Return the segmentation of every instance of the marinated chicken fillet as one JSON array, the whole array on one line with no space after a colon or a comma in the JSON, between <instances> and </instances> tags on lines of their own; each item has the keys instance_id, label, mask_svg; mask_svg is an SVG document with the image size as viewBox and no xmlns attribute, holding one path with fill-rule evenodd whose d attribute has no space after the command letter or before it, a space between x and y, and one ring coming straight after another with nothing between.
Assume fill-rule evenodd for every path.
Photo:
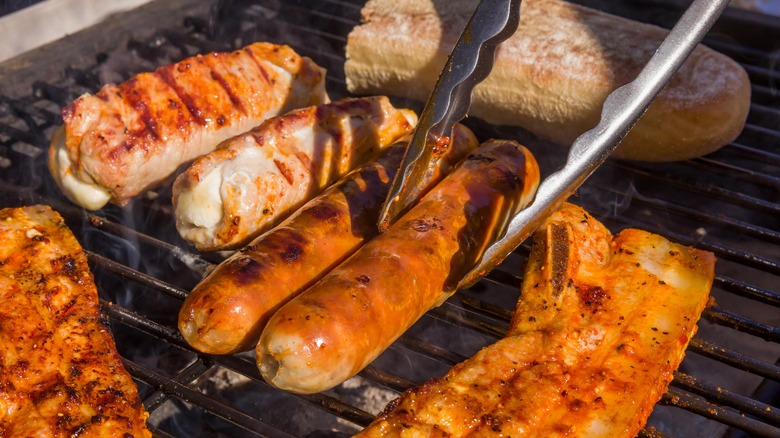
<instances>
[{"instance_id":1,"label":"marinated chicken fillet","mask_svg":"<svg viewBox=\"0 0 780 438\"><path fill-rule=\"evenodd\" d=\"M329 104L309 107L275 117L248 132L224 142L214 151L198 159L183 173L177 177L173 187L173 201L177 228L181 236L202 251L239 248L270 228L349 171L411 132L418 118L411 110L393 108L386 96L359 99L346 99Z\"/></svg>"},{"instance_id":2,"label":"marinated chicken fillet","mask_svg":"<svg viewBox=\"0 0 780 438\"><path fill-rule=\"evenodd\" d=\"M397 436L442 436L635 437L672 379L708 299L714 273L714 254L669 242L661 236L630 228L613 237L608 230L581 208L568 204L550 217L536 233L520 296L507 336L452 369L449 373L406 392L358 436L362 437Z\"/></svg>"},{"instance_id":3,"label":"marinated chicken fillet","mask_svg":"<svg viewBox=\"0 0 780 438\"><path fill-rule=\"evenodd\" d=\"M482 145L431 190L414 207L387 230L364 245L351 257L324 276L321 280L286 304L273 315L263 331L256 350L258 366L264 379L278 388L299 393L312 393L327 390L358 373L415 323L426 311L440 304L454 292L453 287L464 273L473 266L487 244L501 232L503 223L532 200L539 182L539 168L530 151L513 141L491 140Z\"/></svg>"},{"instance_id":4,"label":"marinated chicken fillet","mask_svg":"<svg viewBox=\"0 0 780 438\"><path fill-rule=\"evenodd\" d=\"M77 204L92 210L100 208L110 201L122 205L137 195L171 177L179 166L213 150L221 141L246 131L270 117L293 109L328 102L324 84L325 71L309 59L296 54L290 47L265 43L255 43L234 52L200 55L138 75L119 85L107 84L98 93L81 96L62 110L63 125L53 136L49 154L49 167L52 175L67 197Z\"/></svg>"},{"instance_id":5,"label":"marinated chicken fillet","mask_svg":"<svg viewBox=\"0 0 780 438\"><path fill-rule=\"evenodd\" d=\"M97 292L84 252L59 215L44 205L0 210L0 299L0 437L152 437L145 425L147 415L140 401L136 386L124 368L107 326L101 319Z\"/></svg>"},{"instance_id":6,"label":"marinated chicken fillet","mask_svg":"<svg viewBox=\"0 0 780 438\"><path fill-rule=\"evenodd\" d=\"M184 338L196 349L211 354L225 354L254 348L265 324L276 310L349 256L378 232L376 225L381 207L408 145L408 137L389 148L377 158L357 168L321 194L307 203L281 224L260 236L223 262L192 290L182 306L179 316L178 326ZM449 172L454 165L477 146L478 141L471 131L458 123L454 128L452 144L439 156L435 169L433 183Z\"/></svg>"}]
</instances>

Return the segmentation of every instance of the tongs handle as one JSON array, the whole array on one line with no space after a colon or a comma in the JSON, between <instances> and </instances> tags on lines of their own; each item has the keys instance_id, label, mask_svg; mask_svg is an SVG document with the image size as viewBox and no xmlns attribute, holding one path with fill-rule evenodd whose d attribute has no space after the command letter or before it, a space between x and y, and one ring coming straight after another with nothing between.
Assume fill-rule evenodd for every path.
<instances>
[{"instance_id":1,"label":"tongs handle","mask_svg":"<svg viewBox=\"0 0 780 438\"><path fill-rule=\"evenodd\" d=\"M431 180L433 165L450 140L453 125L466 116L471 103L471 95L473 88L487 77L492 69L496 47L518 30L521 0L481 0L452 51L439 77L432 93L422 113L398 172L392 184L378 220L378 228L383 232L418 199Z\"/></svg>"},{"instance_id":2,"label":"tongs handle","mask_svg":"<svg viewBox=\"0 0 780 438\"><path fill-rule=\"evenodd\" d=\"M559 207L606 159L615 149L620 141L646 110L656 96L671 78L718 18L728 4L728 0L695 0L679 20L635 80L613 91L607 98L603 106L601 119L597 126L578 137L573 144L564 167L547 177L540 185L533 203L514 216L502 237L487 248L477 265L461 279L456 288L468 287L500 263L536 229L550 213Z\"/></svg>"}]
</instances>

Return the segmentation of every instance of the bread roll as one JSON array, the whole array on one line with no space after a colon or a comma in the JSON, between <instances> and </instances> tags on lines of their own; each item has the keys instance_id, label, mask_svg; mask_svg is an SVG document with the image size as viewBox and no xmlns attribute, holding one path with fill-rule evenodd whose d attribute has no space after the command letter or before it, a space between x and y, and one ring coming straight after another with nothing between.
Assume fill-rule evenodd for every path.
<instances>
[{"instance_id":1,"label":"bread roll","mask_svg":"<svg viewBox=\"0 0 780 438\"><path fill-rule=\"evenodd\" d=\"M598 123L603 102L611 91L635 78L668 33L665 29L629 20L558 0L527 0L522 2L520 26L517 33L499 46L491 75L475 88L470 113L491 123L520 126L543 138L565 145L571 144L578 136ZM349 34L345 66L348 88L353 93L379 93L426 100L450 52L476 5L476 0L370 0L362 10L363 23ZM705 155L731 142L742 131L750 103L750 85L745 69L729 58L700 44L619 147L614 156L622 158L649 161L674 161Z\"/></svg>"}]
</instances>

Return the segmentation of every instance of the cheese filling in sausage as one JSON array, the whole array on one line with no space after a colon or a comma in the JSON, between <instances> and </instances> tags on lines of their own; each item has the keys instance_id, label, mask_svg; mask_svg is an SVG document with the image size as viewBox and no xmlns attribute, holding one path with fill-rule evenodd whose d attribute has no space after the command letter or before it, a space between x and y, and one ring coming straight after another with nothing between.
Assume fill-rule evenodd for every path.
<instances>
[{"instance_id":1,"label":"cheese filling in sausage","mask_svg":"<svg viewBox=\"0 0 780 438\"><path fill-rule=\"evenodd\" d=\"M225 141L214 151L198 159L173 184L173 201L177 228L182 237L201 250L235 249L244 245L285 218L289 214L349 171L365 161L379 150L386 148L410 132L418 119L411 110L393 108L386 96L358 99L346 99L329 104L304 108L271 119L248 132Z\"/></svg>"},{"instance_id":2,"label":"cheese filling in sausage","mask_svg":"<svg viewBox=\"0 0 780 438\"><path fill-rule=\"evenodd\" d=\"M265 380L276 387L298 393L313 393L327 390L354 375L374 359L428 310L444 301L453 292L452 287L466 271L476 263L486 243L494 239L508 215L512 215L532 200L539 182L539 167L529 151L515 142L491 140L467 157L460 166L423 197L420 202L386 231L370 241L347 260L274 314L264 330L256 349L258 366Z\"/></svg>"}]
</instances>

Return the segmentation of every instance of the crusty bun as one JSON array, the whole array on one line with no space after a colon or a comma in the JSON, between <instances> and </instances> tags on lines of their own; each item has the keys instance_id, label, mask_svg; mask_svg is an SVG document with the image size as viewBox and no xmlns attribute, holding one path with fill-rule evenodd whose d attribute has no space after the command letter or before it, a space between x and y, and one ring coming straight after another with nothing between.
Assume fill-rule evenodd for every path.
<instances>
[{"instance_id":1,"label":"crusty bun","mask_svg":"<svg viewBox=\"0 0 780 438\"><path fill-rule=\"evenodd\" d=\"M527 0L522 2L520 26L517 33L499 47L491 75L475 88L470 114L492 123L520 126L543 138L569 145L582 133L598 123L603 102L611 91L635 78L663 40L668 31L655 26L636 22L558 0ZM345 68L349 90L354 93L379 93L426 100L451 50L476 4L476 0L370 0L362 11L363 24L355 28L349 35ZM675 161L705 155L732 141L742 131L750 103L750 84L745 70L730 58L700 45L620 145L614 156L647 161Z\"/></svg>"}]
</instances>

